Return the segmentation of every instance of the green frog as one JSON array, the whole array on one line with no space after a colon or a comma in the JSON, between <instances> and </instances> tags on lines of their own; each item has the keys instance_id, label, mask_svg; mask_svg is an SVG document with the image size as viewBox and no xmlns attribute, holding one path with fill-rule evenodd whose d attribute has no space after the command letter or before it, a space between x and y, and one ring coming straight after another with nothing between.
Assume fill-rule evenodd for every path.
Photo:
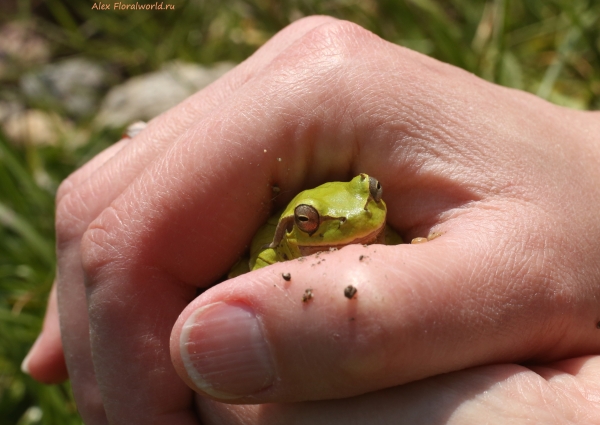
<instances>
[{"instance_id":1,"label":"green frog","mask_svg":"<svg viewBox=\"0 0 600 425\"><path fill-rule=\"evenodd\" d=\"M393 245L402 243L400 236L386 224L386 205L382 198L382 185L373 177L362 173L348 182L330 182L302 192L292 199L285 209L274 215L256 233L251 243L249 258L242 258L230 271L229 278L279 262L298 258L316 253L340 248L350 244L382 244Z\"/></svg>"}]
</instances>

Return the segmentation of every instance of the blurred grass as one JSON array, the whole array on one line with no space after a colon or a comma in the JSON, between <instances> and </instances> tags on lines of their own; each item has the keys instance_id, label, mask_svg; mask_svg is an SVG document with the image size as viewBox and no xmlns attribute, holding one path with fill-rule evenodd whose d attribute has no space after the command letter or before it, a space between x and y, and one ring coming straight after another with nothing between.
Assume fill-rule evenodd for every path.
<instances>
[{"instance_id":1,"label":"blurred grass","mask_svg":"<svg viewBox=\"0 0 600 425\"><path fill-rule=\"evenodd\" d=\"M166 61L174 59L209 64L223 60L242 61L280 29L300 17L315 14L326 14L353 21L392 42L408 47L465 69L490 81L531 92L558 104L581 109L600 109L600 2L589 0L447 0L299 0L283 2L274 0L237 1L169 0L164 3L175 4L175 11L100 11L91 9L92 1L50 0L41 4L33 0L17 0L14 11L0 18L0 23L16 20L32 23L50 43L52 60L78 55L109 65L117 81L157 69ZM85 146L74 147L65 139L52 146L36 146L27 143L17 146L0 132L0 424L80 424L67 385L49 387L38 384L20 372L20 363L40 329L47 295L54 275L53 197L60 181L73 170L115 140L119 134L94 131ZM0 80L0 97L19 97L18 77L28 70L17 66ZM68 117L77 128L89 129L90 119Z\"/></svg>"}]
</instances>

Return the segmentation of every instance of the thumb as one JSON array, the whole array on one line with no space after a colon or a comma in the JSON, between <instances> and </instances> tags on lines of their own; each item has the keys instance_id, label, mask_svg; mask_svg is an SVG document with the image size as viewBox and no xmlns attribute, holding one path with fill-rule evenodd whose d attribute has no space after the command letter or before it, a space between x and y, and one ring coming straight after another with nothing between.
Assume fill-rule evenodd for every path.
<instances>
[{"instance_id":1,"label":"thumb","mask_svg":"<svg viewBox=\"0 0 600 425\"><path fill-rule=\"evenodd\" d=\"M527 318L534 317L526 307L515 313L514 292L493 289L494 268L479 244L467 243L458 235L449 232L423 245L373 246L350 245L336 252L321 253L304 259L281 263L236 278L211 288L188 306L175 325L171 340L172 360L181 377L193 388L214 398L246 403L340 398L356 395L479 364L522 358L534 343L535 323L519 328ZM352 298L346 297L348 285L357 289ZM289 281L281 276L288 273L292 276ZM536 304L538 310L544 310L543 304ZM540 311L541 318L550 311ZM305 296L308 288L313 297ZM488 284L487 292L480 290Z\"/></svg>"}]
</instances>

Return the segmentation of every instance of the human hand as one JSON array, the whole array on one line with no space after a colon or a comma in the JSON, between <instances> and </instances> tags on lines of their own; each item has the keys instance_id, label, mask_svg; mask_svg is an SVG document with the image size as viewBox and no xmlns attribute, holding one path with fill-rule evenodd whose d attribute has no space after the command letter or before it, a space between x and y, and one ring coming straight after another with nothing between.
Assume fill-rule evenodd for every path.
<instances>
[{"instance_id":1,"label":"human hand","mask_svg":"<svg viewBox=\"0 0 600 425\"><path fill-rule=\"evenodd\" d=\"M546 362L598 351L598 246L599 164L597 115L561 109L527 94L491 85L465 72L381 40L352 24L312 17L287 28L244 64L168 113L156 119L135 139L118 143L69 178L59 191L57 213L59 306L64 347L78 405L86 423L117 423L197 423L195 405L203 412L252 414L269 408L223 406L194 395L177 374L203 395L234 403L257 403L320 400L355 396L478 365L523 361ZM389 222L407 239L436 232L443 235L425 244L392 246L350 246L317 259L281 263L219 284L196 298L197 287L207 288L226 272L270 211L273 185L281 187L281 205L301 189L326 181L346 179L360 172L376 176L383 184ZM403 400L409 395L428 397L428 391L416 391L444 376L361 397L365 400ZM358 288L357 298L350 301L342 295L348 283ZM300 301L305 288L313 288L315 297L309 304ZM455 373L457 383L470 383L468 371ZM347 402L336 401L329 406L347 408ZM293 277L288 284L280 276L285 271Z\"/></svg>"}]
</instances>

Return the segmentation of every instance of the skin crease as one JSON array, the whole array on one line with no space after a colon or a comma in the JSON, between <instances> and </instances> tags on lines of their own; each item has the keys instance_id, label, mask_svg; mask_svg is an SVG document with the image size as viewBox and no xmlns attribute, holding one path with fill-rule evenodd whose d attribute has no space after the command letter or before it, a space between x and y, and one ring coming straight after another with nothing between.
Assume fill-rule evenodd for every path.
<instances>
[{"instance_id":1,"label":"skin crease","mask_svg":"<svg viewBox=\"0 0 600 425\"><path fill-rule=\"evenodd\" d=\"M87 164L61 187L57 209L58 263L58 299L63 347L78 406L86 424L124 423L215 424L344 423L483 423L593 423L598 416L600 330L598 244L600 122L598 114L564 110L528 94L489 84L461 70L388 43L350 23L317 16L294 23L223 79L151 122L145 132ZM197 287L208 287L231 266L271 210L271 185L278 184L282 193L275 206L285 205L295 193L326 181L345 180L361 171L376 176L383 186L389 221L406 240L435 231L443 235L422 245L350 247L314 258L277 264L220 284L196 297ZM181 380L193 386L182 364L179 339L184 322L196 309L216 301L241 302L257 313L274 357L277 378L272 385L235 403L271 403L260 405L228 405L194 393ZM31 375L38 379L61 364L60 356L50 356L44 367L44 351L59 349L56 338L42 338L29 358ZM345 299L342 289L352 282L358 289L357 300ZM314 298L308 305L301 302L302 292L313 287ZM56 314L49 308L46 323L56 323ZM293 276L289 285L282 281L284 271Z\"/></svg>"}]
</instances>

